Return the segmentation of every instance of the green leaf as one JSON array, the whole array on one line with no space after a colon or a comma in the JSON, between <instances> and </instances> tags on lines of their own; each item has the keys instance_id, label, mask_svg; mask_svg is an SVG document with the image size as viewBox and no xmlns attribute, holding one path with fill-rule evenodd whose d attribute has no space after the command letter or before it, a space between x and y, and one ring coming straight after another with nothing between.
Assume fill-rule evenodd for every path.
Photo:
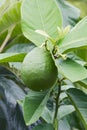
<instances>
[{"instance_id":1,"label":"green leaf","mask_svg":"<svg viewBox=\"0 0 87 130\"><path fill-rule=\"evenodd\" d=\"M5 53L11 53L9 54L13 53L11 54L15 53L13 54L20 53L20 55L24 53L25 54L30 52L35 46L34 44L28 43L16 43L12 44L12 43L8 45L4 50ZM20 61L16 62L15 63L13 59L13 62L11 62L9 63L10 67L15 68L19 70L21 70L21 64L23 64L18 62ZM22 38L21 40L23 40ZM18 59L18 57L16 58ZM10 59L9 58L9 60L10 60ZM22 60L23 62L23 59ZM19 61L20 59L21 60L20 58Z\"/></svg>"},{"instance_id":2,"label":"green leaf","mask_svg":"<svg viewBox=\"0 0 87 130\"><path fill-rule=\"evenodd\" d=\"M10 7L5 11L7 12L3 12L5 13L0 16L1 17L0 20L0 34L9 29L10 27L15 26L19 23L17 22L20 22L20 10L21 2L16 2L16 3L11 5L11 7ZM9 16L9 14L10 14L10 15Z\"/></svg>"},{"instance_id":3,"label":"green leaf","mask_svg":"<svg viewBox=\"0 0 87 130\"><path fill-rule=\"evenodd\" d=\"M1 6L0 11L1 12L0 15L0 44L1 44L5 41L6 35L8 35L11 28L13 28L12 33L11 31L11 35L7 41L7 43L12 43L14 41L16 44L17 39L16 41L15 39L19 38L22 34L22 38L20 39L24 39L24 37L21 30L21 21L20 12L21 2L17 1L12 2L14 1L12 0L13 1L9 0L7 2L6 0L3 6Z\"/></svg>"},{"instance_id":4,"label":"green leaf","mask_svg":"<svg viewBox=\"0 0 87 130\"><path fill-rule=\"evenodd\" d=\"M25 36L26 37L38 46L45 42L46 41L46 37L45 39L42 35L36 33L35 31L38 30L42 30L44 31L49 35L54 38L58 37L57 26L61 27L62 25L62 19L60 10L59 10L57 2L54 0L34 0L28 1L30 0L25 0L22 4L21 12L22 20L22 29Z\"/></svg>"},{"instance_id":5,"label":"green leaf","mask_svg":"<svg viewBox=\"0 0 87 130\"><path fill-rule=\"evenodd\" d=\"M85 49L79 49L75 51L75 54L81 58L85 61L87 62L87 48L83 48Z\"/></svg>"},{"instance_id":6,"label":"green leaf","mask_svg":"<svg viewBox=\"0 0 87 130\"><path fill-rule=\"evenodd\" d=\"M58 120L59 120L68 115L75 111L74 107L71 105L62 105L61 107L60 105L58 112L58 116L57 114Z\"/></svg>"},{"instance_id":7,"label":"green leaf","mask_svg":"<svg viewBox=\"0 0 87 130\"><path fill-rule=\"evenodd\" d=\"M67 78L73 82L75 82L86 78L87 76L87 70L82 66L73 60L72 60L68 58L67 59L60 62L58 66L61 73Z\"/></svg>"},{"instance_id":8,"label":"green leaf","mask_svg":"<svg viewBox=\"0 0 87 130\"><path fill-rule=\"evenodd\" d=\"M63 119L59 121L59 129L57 130L71 130L70 124L69 123L67 119Z\"/></svg>"},{"instance_id":9,"label":"green leaf","mask_svg":"<svg viewBox=\"0 0 87 130\"><path fill-rule=\"evenodd\" d=\"M8 42L9 44L8 45L12 44L11 45L18 43L32 43L26 38L25 38L22 32L21 27L21 22L17 22L19 23L15 25L15 27L12 32L10 40ZM7 45L5 48L8 47ZM1 37L0 36L0 38L1 38Z\"/></svg>"},{"instance_id":10,"label":"green leaf","mask_svg":"<svg viewBox=\"0 0 87 130\"><path fill-rule=\"evenodd\" d=\"M69 2L80 9L80 18L85 18L83 17L87 16L87 0L68 0Z\"/></svg>"},{"instance_id":11,"label":"green leaf","mask_svg":"<svg viewBox=\"0 0 87 130\"><path fill-rule=\"evenodd\" d=\"M26 54L27 53L3 53L1 54L0 55L0 63L5 62L22 62Z\"/></svg>"},{"instance_id":12,"label":"green leaf","mask_svg":"<svg viewBox=\"0 0 87 130\"><path fill-rule=\"evenodd\" d=\"M86 46L87 48L87 17L86 17L80 21L66 36L60 43L59 45L59 49L61 53L64 53L66 51L70 51L76 48L81 48L82 46L82 48Z\"/></svg>"},{"instance_id":13,"label":"green leaf","mask_svg":"<svg viewBox=\"0 0 87 130\"><path fill-rule=\"evenodd\" d=\"M28 43L15 43L12 45L8 45L7 49L6 47L5 49L5 53L10 53L8 52L13 53L28 53L29 52L35 47L34 44Z\"/></svg>"},{"instance_id":14,"label":"green leaf","mask_svg":"<svg viewBox=\"0 0 87 130\"><path fill-rule=\"evenodd\" d=\"M51 93L47 92L37 92L31 91L28 96L26 96L24 101L23 106L24 119L26 123L26 125L29 125L37 121L41 115L44 109L46 104L49 97L49 94Z\"/></svg>"},{"instance_id":15,"label":"green leaf","mask_svg":"<svg viewBox=\"0 0 87 130\"><path fill-rule=\"evenodd\" d=\"M54 112L49 110L46 106L45 109L44 109L42 114L41 117L48 123L53 123Z\"/></svg>"},{"instance_id":16,"label":"green leaf","mask_svg":"<svg viewBox=\"0 0 87 130\"><path fill-rule=\"evenodd\" d=\"M70 88L72 89L67 90L67 93L71 101L75 108L77 113L78 113L78 115L82 122L86 130L87 128L87 95L80 90L75 88Z\"/></svg>"},{"instance_id":17,"label":"green leaf","mask_svg":"<svg viewBox=\"0 0 87 130\"><path fill-rule=\"evenodd\" d=\"M75 87L78 88L87 94L87 78L82 80L81 80L74 83Z\"/></svg>"},{"instance_id":18,"label":"green leaf","mask_svg":"<svg viewBox=\"0 0 87 130\"><path fill-rule=\"evenodd\" d=\"M53 126L51 125L53 124L39 124L41 125L37 125L33 130L54 130Z\"/></svg>"},{"instance_id":19,"label":"green leaf","mask_svg":"<svg viewBox=\"0 0 87 130\"><path fill-rule=\"evenodd\" d=\"M80 81L81 85L83 85L84 87L84 84L86 89L87 87L87 78L85 79L84 79Z\"/></svg>"},{"instance_id":20,"label":"green leaf","mask_svg":"<svg viewBox=\"0 0 87 130\"><path fill-rule=\"evenodd\" d=\"M79 19L80 14L80 10L74 6L68 3L67 1L63 0L57 0L58 3L60 7L61 12L62 10L63 19L63 23L64 27L69 25L74 26L76 24L78 17ZM67 14L67 15L66 16L66 14Z\"/></svg>"}]
</instances>

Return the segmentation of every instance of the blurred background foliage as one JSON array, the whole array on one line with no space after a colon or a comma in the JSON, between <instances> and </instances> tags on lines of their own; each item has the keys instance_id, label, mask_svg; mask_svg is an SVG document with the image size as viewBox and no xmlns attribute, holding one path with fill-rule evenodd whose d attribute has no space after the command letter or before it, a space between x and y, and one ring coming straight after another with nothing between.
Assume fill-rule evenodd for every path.
<instances>
[{"instance_id":1,"label":"blurred background foliage","mask_svg":"<svg viewBox=\"0 0 87 130\"><path fill-rule=\"evenodd\" d=\"M80 17L82 18L86 16L87 16L87 0L67 0L68 2L80 9Z\"/></svg>"}]
</instances>

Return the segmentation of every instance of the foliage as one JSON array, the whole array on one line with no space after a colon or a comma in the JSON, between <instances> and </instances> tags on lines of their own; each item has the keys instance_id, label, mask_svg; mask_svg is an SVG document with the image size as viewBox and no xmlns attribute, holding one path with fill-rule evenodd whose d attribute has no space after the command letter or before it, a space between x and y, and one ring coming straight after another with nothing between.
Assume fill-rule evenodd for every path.
<instances>
[{"instance_id":1,"label":"foliage","mask_svg":"<svg viewBox=\"0 0 87 130\"><path fill-rule=\"evenodd\" d=\"M4 2L0 1L0 62L0 128L4 130L13 130L11 129L18 130L46 130L50 129L54 130L76 130L74 129L83 130L87 130L87 15L84 19L82 14L80 16L80 10L64 0L30 0L32 1L27 0L21 1L23 0L5 0ZM40 92L31 91L25 85L21 79L20 71L22 62L24 59L26 54L36 47L41 47L45 46L51 53L55 60L56 65L58 69L58 78L57 83L53 85L53 87L48 90Z\"/></svg>"},{"instance_id":2,"label":"foliage","mask_svg":"<svg viewBox=\"0 0 87 130\"><path fill-rule=\"evenodd\" d=\"M87 9L86 11L87 0L82 0L84 1L80 0L68 0L69 2L77 7L81 10L80 17L82 18L86 16L87 16Z\"/></svg>"}]
</instances>

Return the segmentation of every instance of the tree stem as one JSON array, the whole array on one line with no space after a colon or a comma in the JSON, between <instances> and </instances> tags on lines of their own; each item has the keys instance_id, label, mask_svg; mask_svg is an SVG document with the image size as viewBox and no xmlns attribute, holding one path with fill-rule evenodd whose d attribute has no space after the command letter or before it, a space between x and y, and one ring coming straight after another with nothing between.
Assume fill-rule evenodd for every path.
<instances>
[{"instance_id":1,"label":"tree stem","mask_svg":"<svg viewBox=\"0 0 87 130\"><path fill-rule=\"evenodd\" d=\"M56 104L54 117L54 121L53 122L55 130L58 130L58 118L57 117L58 113L58 109L60 105L59 103L59 99L61 91L61 80L58 80L58 93L56 99Z\"/></svg>"}]
</instances>

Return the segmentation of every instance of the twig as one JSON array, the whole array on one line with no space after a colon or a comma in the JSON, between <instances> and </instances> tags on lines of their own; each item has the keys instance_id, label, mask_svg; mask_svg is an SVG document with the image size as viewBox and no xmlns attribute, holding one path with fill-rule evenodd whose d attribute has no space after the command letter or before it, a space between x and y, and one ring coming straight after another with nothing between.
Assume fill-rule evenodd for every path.
<instances>
[{"instance_id":1,"label":"twig","mask_svg":"<svg viewBox=\"0 0 87 130\"><path fill-rule=\"evenodd\" d=\"M11 29L10 27L10 30L9 30L7 35L5 39L0 47L0 54L2 52L7 43L11 36L12 32L14 28L14 25Z\"/></svg>"},{"instance_id":2,"label":"twig","mask_svg":"<svg viewBox=\"0 0 87 130\"><path fill-rule=\"evenodd\" d=\"M58 109L60 105L59 104L59 99L61 92L61 82L63 81L59 80L58 81L58 93L56 99L56 104L54 117L54 124L55 130L58 130L58 121L57 117L58 113Z\"/></svg>"}]
</instances>

